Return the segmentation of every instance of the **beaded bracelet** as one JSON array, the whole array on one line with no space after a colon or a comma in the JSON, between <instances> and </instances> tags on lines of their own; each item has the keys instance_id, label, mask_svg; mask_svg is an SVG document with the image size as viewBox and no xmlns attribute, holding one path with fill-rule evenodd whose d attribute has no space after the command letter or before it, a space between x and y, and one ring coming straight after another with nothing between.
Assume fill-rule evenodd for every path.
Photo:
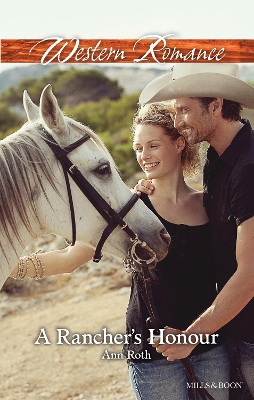
<instances>
[{"instance_id":1,"label":"beaded bracelet","mask_svg":"<svg viewBox=\"0 0 254 400\"><path fill-rule=\"evenodd\" d=\"M32 262L35 269L36 275L33 277L31 277L35 280L39 280L44 278L45 274L45 268L43 264L40 259L39 260L38 254L40 251L40 250L30 255L30 259ZM41 269L41 273L40 271Z\"/></svg>"},{"instance_id":2,"label":"beaded bracelet","mask_svg":"<svg viewBox=\"0 0 254 400\"><path fill-rule=\"evenodd\" d=\"M28 272L29 265L29 261L28 257L21 257L19 262L18 265L18 269L17 276L12 278L19 280L23 280Z\"/></svg>"},{"instance_id":3,"label":"beaded bracelet","mask_svg":"<svg viewBox=\"0 0 254 400\"><path fill-rule=\"evenodd\" d=\"M37 254L41 252L41 250L36 251L38 252L33 253L29 256L21 257L18 264L18 269L17 276L12 279L19 280L23 280L26 276L28 272L29 266L29 261L31 261L34 267L36 274L32 279L37 280L43 279L45 276L45 269L44 265L38 256L39 255Z\"/></svg>"}]
</instances>

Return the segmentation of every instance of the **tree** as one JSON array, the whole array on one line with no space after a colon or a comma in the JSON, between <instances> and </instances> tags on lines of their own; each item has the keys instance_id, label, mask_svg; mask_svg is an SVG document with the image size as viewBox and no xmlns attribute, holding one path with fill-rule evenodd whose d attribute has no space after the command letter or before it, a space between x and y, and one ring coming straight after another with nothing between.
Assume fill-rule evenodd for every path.
<instances>
[{"instance_id":1,"label":"tree","mask_svg":"<svg viewBox=\"0 0 254 400\"><path fill-rule=\"evenodd\" d=\"M72 67L66 70L61 70L57 69L52 71L47 75L40 78L26 78L21 80L17 86L11 87L1 94L0 101L5 102L7 105L12 106L23 103L22 102L23 91L26 90L33 101L38 104L42 90L46 85L51 84L54 92L58 100L60 107L68 105L73 107L82 102L93 101L98 101L104 98L115 100L119 99L123 92L123 88L119 86L117 80L112 80L108 78L100 72L92 69L86 69L78 70Z\"/></svg>"},{"instance_id":2,"label":"tree","mask_svg":"<svg viewBox=\"0 0 254 400\"><path fill-rule=\"evenodd\" d=\"M15 112L11 111L9 107L5 104L4 103L0 103L0 138L2 139L10 133L14 131L14 129L20 127L23 121Z\"/></svg>"},{"instance_id":3,"label":"tree","mask_svg":"<svg viewBox=\"0 0 254 400\"><path fill-rule=\"evenodd\" d=\"M30 96L36 104L37 103L39 102L40 94L43 88L43 85L40 80L38 80L35 78L26 78L22 80L21 80L17 86L8 88L6 91L1 94L0 99L1 101L10 106L14 106L18 104L22 104L22 101L23 91L26 90L28 91Z\"/></svg>"},{"instance_id":4,"label":"tree","mask_svg":"<svg viewBox=\"0 0 254 400\"><path fill-rule=\"evenodd\" d=\"M71 68L60 76L55 85L54 90L57 96L60 105L63 106L68 105L72 107L83 102L92 101L96 102L104 98L107 98L112 100L116 100L120 98L123 92L123 88L121 88L116 80L111 80L100 72L92 69L86 70L78 70Z\"/></svg>"}]
</instances>

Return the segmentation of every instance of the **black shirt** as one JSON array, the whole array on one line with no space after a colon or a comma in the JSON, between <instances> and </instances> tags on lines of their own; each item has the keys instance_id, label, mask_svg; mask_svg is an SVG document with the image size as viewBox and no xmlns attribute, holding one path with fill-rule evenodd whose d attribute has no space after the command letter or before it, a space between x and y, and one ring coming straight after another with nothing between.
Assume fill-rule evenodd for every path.
<instances>
[{"instance_id":1,"label":"black shirt","mask_svg":"<svg viewBox=\"0 0 254 400\"><path fill-rule=\"evenodd\" d=\"M218 286L220 291L237 269L236 251L237 226L254 215L254 134L248 121L243 121L244 125L221 156L219 157L214 148L210 146L207 155L207 161L204 171L204 203L212 228L213 248ZM229 324L231 334L235 337L254 344L254 299L252 299L242 312Z\"/></svg>"},{"instance_id":2,"label":"black shirt","mask_svg":"<svg viewBox=\"0 0 254 400\"><path fill-rule=\"evenodd\" d=\"M170 235L172 240L168 254L165 259L159 262L156 267L156 278L152 284L152 289L155 305L162 323L162 328L167 325L184 331L213 301L217 294L214 270L212 251L211 231L209 222L203 225L195 226L179 225L168 222L158 215L151 203L147 195L142 194L141 198L150 209L156 214L163 224ZM128 350L134 350L136 354L148 349L152 359L165 358L155 350L146 340L149 336L149 332L146 326L146 319L150 315L138 290L136 280L132 280L131 294L126 316L127 334L132 333L134 329L136 334L141 334L142 342L135 344L135 334L129 340L129 344L124 346L124 353L126 356ZM205 345L199 345L194 349L192 354L203 352L215 347L213 345L203 344ZM221 336L217 340L218 343L223 340Z\"/></svg>"}]
</instances>

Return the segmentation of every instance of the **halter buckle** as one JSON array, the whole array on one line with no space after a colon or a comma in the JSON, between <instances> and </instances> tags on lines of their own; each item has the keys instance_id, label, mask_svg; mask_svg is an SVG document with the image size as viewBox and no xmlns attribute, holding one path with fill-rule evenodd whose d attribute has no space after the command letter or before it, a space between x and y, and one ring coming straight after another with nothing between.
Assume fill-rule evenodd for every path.
<instances>
[{"instance_id":1,"label":"halter buckle","mask_svg":"<svg viewBox=\"0 0 254 400\"><path fill-rule=\"evenodd\" d=\"M130 254L134 261L135 262L140 265L145 263L146 264L151 264L156 258L156 253L148 246L146 242L140 240L136 234L136 237L130 241L134 242L133 243L130 249ZM140 258L142 257L137 254L137 247L139 246L145 250L146 254L150 255L150 258L146 259Z\"/></svg>"},{"instance_id":2,"label":"halter buckle","mask_svg":"<svg viewBox=\"0 0 254 400\"><path fill-rule=\"evenodd\" d=\"M99 263L100 262L103 256L101 253L98 255L95 254L92 260L94 261L92 262Z\"/></svg>"},{"instance_id":3,"label":"halter buckle","mask_svg":"<svg viewBox=\"0 0 254 400\"><path fill-rule=\"evenodd\" d=\"M75 166L73 163L69 169L69 171L72 175L73 174L73 170L75 167Z\"/></svg>"}]
</instances>

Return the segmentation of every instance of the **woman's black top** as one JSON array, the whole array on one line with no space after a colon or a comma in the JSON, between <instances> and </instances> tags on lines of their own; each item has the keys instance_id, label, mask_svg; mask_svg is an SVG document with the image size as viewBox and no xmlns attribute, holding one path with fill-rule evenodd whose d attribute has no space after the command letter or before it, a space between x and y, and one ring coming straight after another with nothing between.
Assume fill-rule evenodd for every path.
<instances>
[{"instance_id":1,"label":"woman's black top","mask_svg":"<svg viewBox=\"0 0 254 400\"><path fill-rule=\"evenodd\" d=\"M155 305L162 323L162 328L166 326L182 330L186 329L207 307L211 305L217 294L215 273L213 265L210 222L203 224L205 225L190 226L182 224L178 225L167 221L160 216L153 207L147 195L142 194L141 198L148 207L156 214L163 224L171 237L171 243L168 254L165 259L161 260L156 267L156 279L152 279L152 289ZM131 293L126 315L126 333L131 335L128 339L128 344L125 344L123 350L124 355L128 356L128 350L134 351L135 354L144 352L146 350L151 354L151 360L164 358L147 341L149 333L146 323L149 313L137 286L135 279L132 279ZM192 355L207 351L215 347L214 344L200 344L193 350ZM221 333L217 332L220 336L215 339L218 344L224 341ZM142 339L140 344L135 337L137 333ZM151 361L148 359L136 359L136 361Z\"/></svg>"}]
</instances>

